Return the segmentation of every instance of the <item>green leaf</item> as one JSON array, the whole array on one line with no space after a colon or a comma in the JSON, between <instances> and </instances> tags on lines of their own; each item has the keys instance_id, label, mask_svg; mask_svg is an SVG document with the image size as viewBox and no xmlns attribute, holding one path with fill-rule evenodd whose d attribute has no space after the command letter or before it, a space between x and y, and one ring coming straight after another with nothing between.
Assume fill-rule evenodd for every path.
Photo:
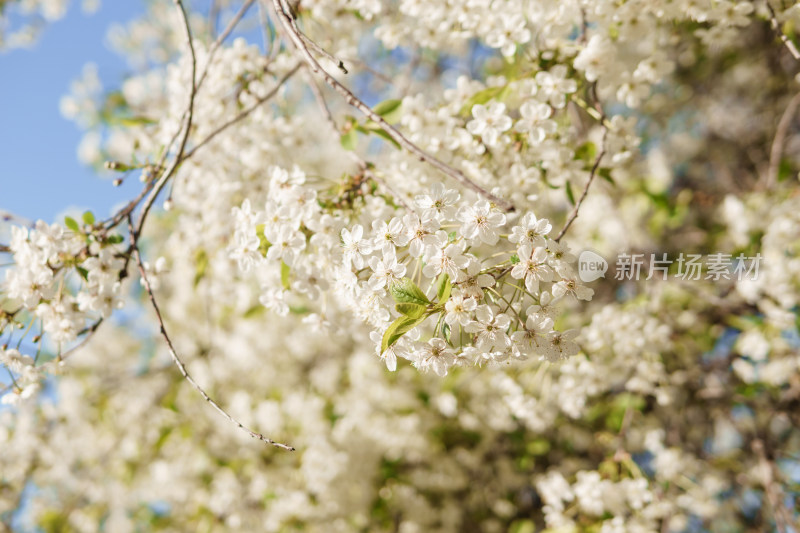
<instances>
[{"instance_id":1,"label":"green leaf","mask_svg":"<svg viewBox=\"0 0 800 533\"><path fill-rule=\"evenodd\" d=\"M399 143L388 134L387 132L382 129L374 129L370 131L376 135L382 138L392 144L397 149L401 148Z\"/></svg>"},{"instance_id":2,"label":"green leaf","mask_svg":"<svg viewBox=\"0 0 800 533\"><path fill-rule=\"evenodd\" d=\"M259 239L259 251L263 257L266 257L267 252L271 246L271 244L266 238L264 233L265 227L264 223L256 226L256 232Z\"/></svg>"},{"instance_id":3,"label":"green leaf","mask_svg":"<svg viewBox=\"0 0 800 533\"><path fill-rule=\"evenodd\" d=\"M490 87L476 93L461 107L459 114L464 115L471 115L473 106L479 104L485 104L493 99L502 100L505 96L507 92L508 86L504 85L505 86Z\"/></svg>"},{"instance_id":4,"label":"green leaf","mask_svg":"<svg viewBox=\"0 0 800 533\"><path fill-rule=\"evenodd\" d=\"M399 303L395 305L395 309L400 313L406 316L413 318L417 318L423 314L424 314L426 310L426 306L414 303Z\"/></svg>"},{"instance_id":5,"label":"green leaf","mask_svg":"<svg viewBox=\"0 0 800 533\"><path fill-rule=\"evenodd\" d=\"M780 161L778 169L777 181L782 182L794 175L791 160L785 158Z\"/></svg>"},{"instance_id":6,"label":"green leaf","mask_svg":"<svg viewBox=\"0 0 800 533\"><path fill-rule=\"evenodd\" d=\"M609 168L601 168L597 171L597 175L609 182L610 184L615 185L617 185L611 176Z\"/></svg>"},{"instance_id":7,"label":"green leaf","mask_svg":"<svg viewBox=\"0 0 800 533\"><path fill-rule=\"evenodd\" d=\"M535 533L536 529L533 521L528 519L522 520L517 520L512 523L509 529L509 533Z\"/></svg>"},{"instance_id":8,"label":"green leaf","mask_svg":"<svg viewBox=\"0 0 800 533\"><path fill-rule=\"evenodd\" d=\"M379 103L372 109L375 113L383 118L387 123L393 124L399 120L401 115L400 109L401 105L401 100L395 99L390 99Z\"/></svg>"},{"instance_id":9,"label":"green leaf","mask_svg":"<svg viewBox=\"0 0 800 533\"><path fill-rule=\"evenodd\" d=\"M565 185L565 189L567 196L567 198L570 203L573 207L576 203L571 185L571 184L568 180Z\"/></svg>"},{"instance_id":10,"label":"green leaf","mask_svg":"<svg viewBox=\"0 0 800 533\"><path fill-rule=\"evenodd\" d=\"M391 285L390 292L396 303L412 303L420 305L427 305L431 303L421 289L409 278L403 278Z\"/></svg>"},{"instance_id":11,"label":"green leaf","mask_svg":"<svg viewBox=\"0 0 800 533\"><path fill-rule=\"evenodd\" d=\"M258 316L263 314L266 309L263 305L259 304L254 305L246 311L243 316L245 318L250 318Z\"/></svg>"},{"instance_id":12,"label":"green leaf","mask_svg":"<svg viewBox=\"0 0 800 533\"><path fill-rule=\"evenodd\" d=\"M349 151L353 151L357 146L358 138L357 129L353 128L346 133L341 136L340 141L343 148Z\"/></svg>"},{"instance_id":13,"label":"green leaf","mask_svg":"<svg viewBox=\"0 0 800 533\"><path fill-rule=\"evenodd\" d=\"M68 216L66 216L64 220L65 220L65 224L67 228L77 233L79 233L80 232L80 228L78 223L72 218Z\"/></svg>"},{"instance_id":14,"label":"green leaf","mask_svg":"<svg viewBox=\"0 0 800 533\"><path fill-rule=\"evenodd\" d=\"M123 242L124 240L123 236L119 234L113 234L109 236L108 237L106 241L106 242L110 244L119 244Z\"/></svg>"},{"instance_id":15,"label":"green leaf","mask_svg":"<svg viewBox=\"0 0 800 533\"><path fill-rule=\"evenodd\" d=\"M148 117L138 116L132 117L117 117L111 121L117 123L124 126L130 127L151 125L157 123L157 121Z\"/></svg>"},{"instance_id":16,"label":"green leaf","mask_svg":"<svg viewBox=\"0 0 800 533\"><path fill-rule=\"evenodd\" d=\"M455 241L457 237L457 232L455 231L453 231L448 234L448 242L451 243L455 242Z\"/></svg>"},{"instance_id":17,"label":"green leaf","mask_svg":"<svg viewBox=\"0 0 800 533\"><path fill-rule=\"evenodd\" d=\"M528 442L525 448L528 453L535 456L540 455L544 455L550 451L551 447L550 441L544 438L539 438Z\"/></svg>"},{"instance_id":18,"label":"green leaf","mask_svg":"<svg viewBox=\"0 0 800 533\"><path fill-rule=\"evenodd\" d=\"M390 347L405 334L422 322L427 318L427 313L415 318L407 316L402 316L395 320L387 329L382 338L381 353L385 352Z\"/></svg>"},{"instance_id":19,"label":"green leaf","mask_svg":"<svg viewBox=\"0 0 800 533\"><path fill-rule=\"evenodd\" d=\"M94 214L90 211L85 211L82 216L83 222L87 225L92 226L95 222L95 218Z\"/></svg>"},{"instance_id":20,"label":"green leaf","mask_svg":"<svg viewBox=\"0 0 800 533\"><path fill-rule=\"evenodd\" d=\"M625 412L629 409L636 411L642 411L646 405L646 401L641 396L631 393L623 393L616 396L613 401L605 420L606 427L617 434L620 430L624 420Z\"/></svg>"},{"instance_id":21,"label":"green leaf","mask_svg":"<svg viewBox=\"0 0 800 533\"><path fill-rule=\"evenodd\" d=\"M519 256L516 253L511 255L510 260L511 264L517 264L521 261L520 260Z\"/></svg>"},{"instance_id":22,"label":"green leaf","mask_svg":"<svg viewBox=\"0 0 800 533\"><path fill-rule=\"evenodd\" d=\"M447 323L445 322L442 326L442 332L443 336L447 343L451 345L452 347L451 336L451 326Z\"/></svg>"},{"instance_id":23,"label":"green leaf","mask_svg":"<svg viewBox=\"0 0 800 533\"><path fill-rule=\"evenodd\" d=\"M282 285L285 290L290 290L290 277L291 269L286 263L282 261L281 264L281 281Z\"/></svg>"},{"instance_id":24,"label":"green leaf","mask_svg":"<svg viewBox=\"0 0 800 533\"><path fill-rule=\"evenodd\" d=\"M578 147L575 152L575 159L584 161L588 163L594 161L597 152L597 148L595 144L591 141L587 141Z\"/></svg>"},{"instance_id":25,"label":"green leaf","mask_svg":"<svg viewBox=\"0 0 800 533\"><path fill-rule=\"evenodd\" d=\"M88 270L82 267L78 266L77 265L76 269L80 275L84 280L88 281Z\"/></svg>"},{"instance_id":26,"label":"green leaf","mask_svg":"<svg viewBox=\"0 0 800 533\"><path fill-rule=\"evenodd\" d=\"M355 128L362 133L368 134L372 134L376 135L389 142L395 146L395 148L401 148L398 142L389 135L386 131L382 129L380 125L372 121L368 121L362 126L360 125Z\"/></svg>"},{"instance_id":27,"label":"green leaf","mask_svg":"<svg viewBox=\"0 0 800 533\"><path fill-rule=\"evenodd\" d=\"M449 278L449 275L443 272L439 277L437 281L437 291L438 303L441 305L449 299L452 289L452 284Z\"/></svg>"},{"instance_id":28,"label":"green leaf","mask_svg":"<svg viewBox=\"0 0 800 533\"><path fill-rule=\"evenodd\" d=\"M195 267L194 286L196 287L206 274L209 262L207 254L205 250L201 248L195 252Z\"/></svg>"}]
</instances>

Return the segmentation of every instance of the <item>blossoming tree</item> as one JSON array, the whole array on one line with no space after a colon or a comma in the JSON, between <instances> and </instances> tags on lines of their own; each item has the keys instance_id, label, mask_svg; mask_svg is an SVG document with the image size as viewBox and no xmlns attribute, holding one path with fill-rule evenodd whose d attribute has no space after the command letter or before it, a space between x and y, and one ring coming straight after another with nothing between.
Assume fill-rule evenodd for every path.
<instances>
[{"instance_id":1,"label":"blossoming tree","mask_svg":"<svg viewBox=\"0 0 800 533\"><path fill-rule=\"evenodd\" d=\"M0 301L1 362L8 376L0 393L0 519L9 530L80 531L596 531L792 531L798 521L800 362L800 229L798 91L800 7L782 1L672 0L429 0L216 0L204 2L152 0L144 17L114 31L110 41L140 69L108 91L89 67L61 103L62 112L87 128L79 156L115 181L141 180L140 193L106 219L87 211L81 218L10 224ZM26 43L38 22L64 13L63 1L0 2L0 47Z\"/></svg>"}]
</instances>

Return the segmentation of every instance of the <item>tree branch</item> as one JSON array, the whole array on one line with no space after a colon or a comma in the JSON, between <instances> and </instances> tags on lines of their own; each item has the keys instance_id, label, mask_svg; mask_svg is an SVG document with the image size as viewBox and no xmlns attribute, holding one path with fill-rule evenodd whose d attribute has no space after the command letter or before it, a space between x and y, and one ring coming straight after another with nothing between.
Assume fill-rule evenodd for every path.
<instances>
[{"instance_id":1,"label":"tree branch","mask_svg":"<svg viewBox=\"0 0 800 533\"><path fill-rule=\"evenodd\" d=\"M780 163L787 134L797 109L800 104L800 93L797 93L790 101L780 119L776 131L771 147L768 170L766 176L766 180L763 188L768 189L772 187L777 183L780 167Z\"/></svg>"},{"instance_id":2,"label":"tree branch","mask_svg":"<svg viewBox=\"0 0 800 533\"><path fill-rule=\"evenodd\" d=\"M372 179L383 187L408 211L412 211L411 207L405 202L403 198L390 187L386 181L379 177L370 169L369 165L363 158L353 151L348 151L349 155L359 167L365 176ZM339 135L339 129L328 107L320 88L310 74L307 67L306 72L310 89L324 117L335 134Z\"/></svg>"},{"instance_id":3,"label":"tree branch","mask_svg":"<svg viewBox=\"0 0 800 533\"><path fill-rule=\"evenodd\" d=\"M392 139L420 160L433 166L465 187L470 189L507 211L513 211L514 207L511 203L494 195L470 179L461 172L418 147L376 113L353 93L327 72L311 54L306 43L309 39L298 30L290 14L287 13L282 4L282 0L273 0L273 7L278 19L288 35L289 39L313 72L321 76L327 84L343 97L346 102L357 109L368 118L379 125Z\"/></svg>"},{"instance_id":4,"label":"tree branch","mask_svg":"<svg viewBox=\"0 0 800 533\"><path fill-rule=\"evenodd\" d=\"M564 227L560 231L554 240L558 243L578 216L580 208L588 193L588 191L598 171L600 163L606 152L606 142L609 129L605 126L603 126L604 130L601 149L597 156L591 169L589 177L583 189L582 193L565 223Z\"/></svg>"},{"instance_id":5,"label":"tree branch","mask_svg":"<svg viewBox=\"0 0 800 533\"><path fill-rule=\"evenodd\" d=\"M184 162L190 158L202 147L208 143L215 137L234 124L242 120L248 116L258 107L277 94L278 90L299 68L301 64L298 64L280 80L275 88L249 108L243 111L229 121L220 126L181 157L179 164ZM107 230L116 226L121 222L138 207L144 197L152 190L155 185L156 181L151 179L136 198L132 200L123 208L104 224ZM164 157L162 161L153 168L163 168ZM178 137L175 134L173 141Z\"/></svg>"},{"instance_id":6,"label":"tree branch","mask_svg":"<svg viewBox=\"0 0 800 533\"><path fill-rule=\"evenodd\" d=\"M765 0L765 4L770 14L770 22L773 29L779 38L784 44L791 54L796 60L800 60L800 52L795 45L783 32L777 19L777 15L769 1L770 0Z\"/></svg>"},{"instance_id":7,"label":"tree branch","mask_svg":"<svg viewBox=\"0 0 800 533\"><path fill-rule=\"evenodd\" d=\"M164 321L145 270L138 246L138 234L133 226L133 223L129 216L128 220L132 250L135 255L142 281L150 302L154 310L160 329L160 333L167 345L171 358L185 380L189 382L211 406L225 418L247 433L252 437L271 445L289 451L295 451L295 448L286 444L280 443L252 430L234 418L206 393L204 389L200 386L188 372L184 364L176 351L165 326Z\"/></svg>"},{"instance_id":8,"label":"tree branch","mask_svg":"<svg viewBox=\"0 0 800 533\"><path fill-rule=\"evenodd\" d=\"M223 43L232 32L236 26L238 24L255 1L256 0L246 0L239 10L234 16L220 35L216 39L209 49L205 67L197 83L197 89L199 90L206 78L213 59L216 53Z\"/></svg>"},{"instance_id":9,"label":"tree branch","mask_svg":"<svg viewBox=\"0 0 800 533\"><path fill-rule=\"evenodd\" d=\"M58 361L63 361L69 357L73 353L83 346L88 343L103 322L105 320L101 317L94 322L77 333L77 337L84 335L86 336L77 344L63 353L59 353L57 357Z\"/></svg>"},{"instance_id":10,"label":"tree branch","mask_svg":"<svg viewBox=\"0 0 800 533\"><path fill-rule=\"evenodd\" d=\"M137 223L137 234L141 232L143 225L150 210L158 195L177 169L183 159L184 151L186 147L191 130L193 119L194 105L194 101L197 90L197 66L196 57L190 25L186 11L181 0L173 0L177 7L182 19L185 32L185 36L191 57L191 69L192 83L189 101L187 109L185 113L186 116L185 127L178 151L171 165L162 175L155 184L146 201Z\"/></svg>"},{"instance_id":11,"label":"tree branch","mask_svg":"<svg viewBox=\"0 0 800 533\"><path fill-rule=\"evenodd\" d=\"M276 95L280 89L301 67L303 63L298 63L278 81L277 85L268 93L263 97L258 99L255 104L241 112L234 118L223 124L213 131L205 138L184 155L183 161L189 159L199 149L211 141L212 139L232 125L242 120L248 116L256 109L264 103Z\"/></svg>"}]
</instances>

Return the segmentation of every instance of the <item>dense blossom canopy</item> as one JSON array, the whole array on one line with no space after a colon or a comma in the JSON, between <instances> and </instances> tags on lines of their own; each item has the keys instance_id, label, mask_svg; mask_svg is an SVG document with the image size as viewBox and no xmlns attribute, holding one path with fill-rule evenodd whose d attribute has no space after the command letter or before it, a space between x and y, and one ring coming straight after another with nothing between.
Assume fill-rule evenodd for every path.
<instances>
[{"instance_id":1,"label":"dense blossom canopy","mask_svg":"<svg viewBox=\"0 0 800 533\"><path fill-rule=\"evenodd\" d=\"M785 1L671 0L211 0L151 0L142 18L110 30L109 39L135 72L109 90L89 64L61 102L61 112L86 129L77 155L115 181L141 180L141 193L105 219L91 213L46 223L11 220L0 235L3 272L0 288L0 361L9 378L0 389L0 523L18 531L262 531L533 532L786 531L800 519L800 237L799 53L794 43L800 5ZM65 0L0 1L0 48L30 44L43 22L64 15ZM607 263L607 271L586 277L584 257Z\"/></svg>"}]
</instances>

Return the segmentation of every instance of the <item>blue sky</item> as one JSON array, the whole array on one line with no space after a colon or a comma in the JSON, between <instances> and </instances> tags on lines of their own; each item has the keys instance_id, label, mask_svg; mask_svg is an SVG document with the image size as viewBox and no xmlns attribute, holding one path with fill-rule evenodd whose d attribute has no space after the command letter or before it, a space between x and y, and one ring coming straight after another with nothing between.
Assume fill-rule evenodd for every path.
<instances>
[{"instance_id":1,"label":"blue sky","mask_svg":"<svg viewBox=\"0 0 800 533\"><path fill-rule=\"evenodd\" d=\"M0 208L31 219L55 220L56 215L71 207L90 208L100 216L108 214L112 207L129 197L139 184L134 180L126 187L114 188L109 177L101 178L77 160L76 152L82 133L74 123L63 118L59 111L59 99L69 91L70 82L79 76L85 63L90 62L97 64L101 79L106 86L116 86L128 70L125 59L112 52L106 41L106 30L113 22L124 23L144 12L144 2L133 1L105 0L96 14L88 15L83 13L78 2L73 0L65 17L45 27L37 43L31 49L16 49L0 54Z\"/></svg>"}]
</instances>

